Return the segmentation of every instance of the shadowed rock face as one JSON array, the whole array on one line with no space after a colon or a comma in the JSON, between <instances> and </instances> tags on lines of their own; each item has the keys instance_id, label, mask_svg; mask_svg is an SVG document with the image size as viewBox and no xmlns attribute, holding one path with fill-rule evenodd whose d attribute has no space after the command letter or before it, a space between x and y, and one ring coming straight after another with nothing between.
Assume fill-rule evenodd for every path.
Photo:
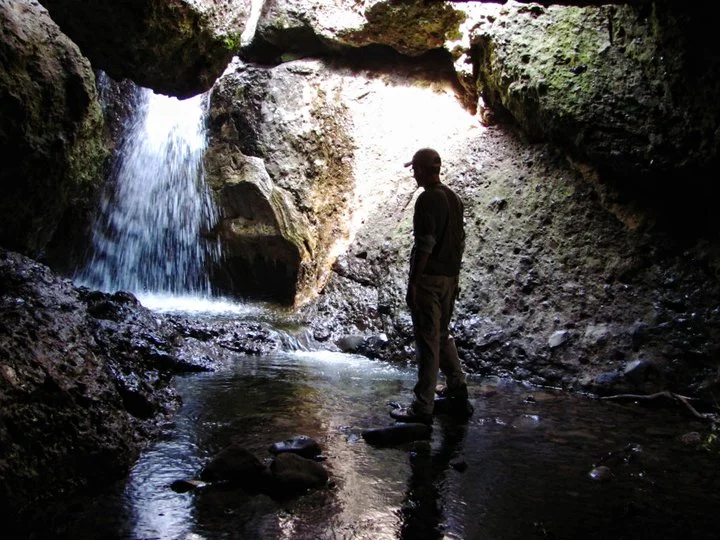
<instances>
[{"instance_id":1,"label":"shadowed rock face","mask_svg":"<svg viewBox=\"0 0 720 540\"><path fill-rule=\"evenodd\" d=\"M96 293L83 298L82 293L41 265L25 257L0 249L0 408L0 445L3 449L3 458L0 462L0 502L11 513L27 510L28 504L65 492L100 486L124 473L136 456L158 417L175 409L178 404L176 395L168 386L169 377L151 373L152 357L171 359L175 331L168 327L160 329L148 311L142 309L132 295L107 295ZM134 343L117 339L122 328L134 336Z\"/></svg>"},{"instance_id":2,"label":"shadowed rock face","mask_svg":"<svg viewBox=\"0 0 720 540\"><path fill-rule=\"evenodd\" d=\"M110 1L88 2L77 0L44 0L43 3L66 34L70 36L97 69L102 69L115 79L129 78L141 86L151 88L159 93L185 98L208 90L230 61L233 49L239 44L239 37L250 7L250 0L233 2L233 6L217 6L209 2L134 0L119 3Z\"/></svg>"},{"instance_id":3,"label":"shadowed rock face","mask_svg":"<svg viewBox=\"0 0 720 540\"><path fill-rule=\"evenodd\" d=\"M292 232L287 229L299 230L303 220L287 198L275 188L260 161L255 158L237 156L235 163L244 159L247 167L240 167L240 171L245 170L244 179L230 180L221 189L217 196L224 216L215 231L223 239L224 255L222 263L212 270L214 285L225 293L243 297L264 298L281 303L292 304L296 295L301 265L301 250L305 252L304 244L296 245L292 240ZM289 223L284 222L284 216L290 213L294 214L295 220Z\"/></svg>"},{"instance_id":4,"label":"shadowed rock face","mask_svg":"<svg viewBox=\"0 0 720 540\"><path fill-rule=\"evenodd\" d=\"M3 452L0 461L0 503L7 513L6 528L17 522L32 522L34 513L43 513L43 500L100 490L126 473L143 446L158 432L160 424L176 411L181 402L170 382L173 373L214 370L223 353L216 350L209 359L203 342L222 334L231 350L249 354L266 352L276 347L267 328L231 322L227 329L194 327L180 319L169 319L145 309L131 293L108 294L75 287L32 259L0 248L0 446ZM251 333L259 338L252 344L244 338Z\"/></svg>"},{"instance_id":5,"label":"shadowed rock face","mask_svg":"<svg viewBox=\"0 0 720 540\"><path fill-rule=\"evenodd\" d=\"M536 140L550 140L615 176L626 178L686 171L696 175L718 160L720 145L715 134L720 117L720 107L706 98L720 91L720 63L713 44L701 37L710 30L702 12L691 8L674 6L672 2L659 2L642 8L623 6L586 9L552 7L547 9L517 5L504 8L496 16L484 18L476 25L470 36L478 61L478 87L489 106L509 113L529 136Z\"/></svg>"},{"instance_id":6,"label":"shadowed rock face","mask_svg":"<svg viewBox=\"0 0 720 540\"><path fill-rule=\"evenodd\" d=\"M38 257L51 238L64 212L74 199L81 197L97 182L106 154L102 136L103 121L94 84L95 80L90 65L77 48L58 28L48 15L46 10L35 1L23 1L0 3L0 101L0 147L4 150L0 168L0 245Z\"/></svg>"}]
</instances>

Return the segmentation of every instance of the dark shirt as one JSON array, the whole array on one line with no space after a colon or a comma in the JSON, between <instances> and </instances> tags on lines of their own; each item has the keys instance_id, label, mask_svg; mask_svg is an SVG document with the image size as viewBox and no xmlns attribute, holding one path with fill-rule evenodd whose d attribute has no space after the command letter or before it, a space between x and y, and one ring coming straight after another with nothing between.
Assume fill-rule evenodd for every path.
<instances>
[{"instance_id":1,"label":"dark shirt","mask_svg":"<svg viewBox=\"0 0 720 540\"><path fill-rule=\"evenodd\" d=\"M437 183L427 187L418 197L415 204L413 223L414 235L415 240L413 250L430 254L424 272L425 274L436 275L455 276L459 274L464 247L465 237L463 218L463 204L457 195L447 186L441 183Z\"/></svg>"}]
</instances>

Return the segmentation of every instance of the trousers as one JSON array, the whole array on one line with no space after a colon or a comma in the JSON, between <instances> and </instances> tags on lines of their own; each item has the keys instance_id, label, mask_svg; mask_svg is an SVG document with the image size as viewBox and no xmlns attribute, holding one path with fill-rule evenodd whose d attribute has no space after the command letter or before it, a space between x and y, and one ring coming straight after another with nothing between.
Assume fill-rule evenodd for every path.
<instances>
[{"instance_id":1,"label":"trousers","mask_svg":"<svg viewBox=\"0 0 720 540\"><path fill-rule=\"evenodd\" d=\"M411 312L416 345L416 357L418 369L418 379L414 389L413 409L420 414L432 414L438 374L440 370L445 377L448 390L452 391L466 386L466 377L461 367L454 340L448 329L458 292L458 276L431 275L423 274L416 286L416 307Z\"/></svg>"}]
</instances>

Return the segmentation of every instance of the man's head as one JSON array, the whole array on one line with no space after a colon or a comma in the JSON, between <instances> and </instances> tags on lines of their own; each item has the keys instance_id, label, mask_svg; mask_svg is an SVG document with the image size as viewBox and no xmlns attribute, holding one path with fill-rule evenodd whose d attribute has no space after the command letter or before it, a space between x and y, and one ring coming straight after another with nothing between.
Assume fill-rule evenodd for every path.
<instances>
[{"instance_id":1,"label":"man's head","mask_svg":"<svg viewBox=\"0 0 720 540\"><path fill-rule=\"evenodd\" d=\"M429 183L439 181L439 176L441 165L441 159L437 151L431 148L422 148L415 153L411 161L405 164L405 167L413 166L413 175L420 187L423 187Z\"/></svg>"}]
</instances>

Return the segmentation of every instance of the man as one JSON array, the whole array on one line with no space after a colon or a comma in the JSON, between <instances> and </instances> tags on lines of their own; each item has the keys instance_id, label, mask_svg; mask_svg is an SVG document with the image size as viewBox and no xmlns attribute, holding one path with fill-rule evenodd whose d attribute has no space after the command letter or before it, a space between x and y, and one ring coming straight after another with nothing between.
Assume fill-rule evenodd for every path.
<instances>
[{"instance_id":1,"label":"man","mask_svg":"<svg viewBox=\"0 0 720 540\"><path fill-rule=\"evenodd\" d=\"M472 414L472 408L467 399L466 377L461 368L455 343L449 332L449 324L459 290L458 279L465 239L462 202L454 192L440 181L441 158L437 152L429 147L417 151L406 166L411 166L417 185L423 189L415 204L413 223L414 244L411 255L409 279L406 300L411 312L415 337L418 368L418 380L414 388L415 398L410 407L391 411L390 415L398 421L432 423L438 369L444 373L447 385L438 392L451 407L444 407L445 411L465 416Z\"/></svg>"}]
</instances>

